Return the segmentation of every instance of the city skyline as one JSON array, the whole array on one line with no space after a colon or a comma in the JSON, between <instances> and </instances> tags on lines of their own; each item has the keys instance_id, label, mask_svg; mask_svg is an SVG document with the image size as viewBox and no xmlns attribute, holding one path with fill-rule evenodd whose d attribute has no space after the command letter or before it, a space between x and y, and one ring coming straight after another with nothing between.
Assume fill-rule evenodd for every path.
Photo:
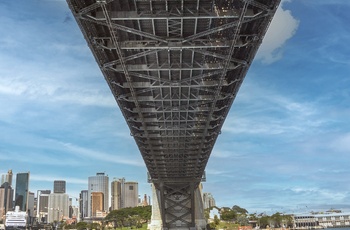
<instances>
[{"instance_id":1,"label":"city skyline","mask_svg":"<svg viewBox=\"0 0 350 230\"><path fill-rule=\"evenodd\" d=\"M333 209L350 210L350 190L347 178L349 173L348 156L350 149L350 111L349 48L347 44L350 34L348 27L350 2L335 0L306 1L302 0L282 0L280 7L238 93L216 143L206 168L206 181L203 185L203 191L212 193L218 207L238 205L252 213L261 211L300 212ZM30 171L29 191L53 189L53 180L66 180L66 193L77 198L81 190L88 189L88 177L98 172L105 172L111 179L124 177L131 181L138 181L139 195L151 194L151 186L147 181L147 170L140 153L121 113L65 1L61 0L33 1L0 1L0 34L0 131L0 174L6 174L10 168L14 174Z\"/></svg>"}]
</instances>

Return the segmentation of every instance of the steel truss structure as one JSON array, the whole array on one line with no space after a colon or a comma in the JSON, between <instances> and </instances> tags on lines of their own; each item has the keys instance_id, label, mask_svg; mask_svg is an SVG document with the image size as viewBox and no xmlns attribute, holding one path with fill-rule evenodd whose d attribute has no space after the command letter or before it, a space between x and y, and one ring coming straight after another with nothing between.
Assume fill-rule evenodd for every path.
<instances>
[{"instance_id":1,"label":"steel truss structure","mask_svg":"<svg viewBox=\"0 0 350 230\"><path fill-rule=\"evenodd\" d=\"M100 68L124 116L146 164L150 179L161 194L159 197L164 228L171 228L180 221L182 225L194 227L194 212L193 193L203 178L204 170L216 140L241 84L281 0L67 0L69 5ZM181 209L182 215L176 214Z\"/></svg>"}]
</instances>

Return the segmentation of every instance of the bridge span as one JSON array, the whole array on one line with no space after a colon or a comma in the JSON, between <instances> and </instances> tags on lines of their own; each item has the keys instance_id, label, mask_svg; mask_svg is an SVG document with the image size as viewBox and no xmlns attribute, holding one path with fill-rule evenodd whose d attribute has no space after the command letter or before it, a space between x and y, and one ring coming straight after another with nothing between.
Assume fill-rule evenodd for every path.
<instances>
[{"instance_id":1,"label":"bridge span","mask_svg":"<svg viewBox=\"0 0 350 230\"><path fill-rule=\"evenodd\" d=\"M153 184L157 207L153 210L160 215L152 220L158 220L159 228L167 229L184 228L205 228L205 223L199 185L205 178L205 168L216 140L221 131L223 124L243 80L279 4L280 0L66 0L121 110L143 158L149 173L149 181Z\"/></svg>"}]
</instances>

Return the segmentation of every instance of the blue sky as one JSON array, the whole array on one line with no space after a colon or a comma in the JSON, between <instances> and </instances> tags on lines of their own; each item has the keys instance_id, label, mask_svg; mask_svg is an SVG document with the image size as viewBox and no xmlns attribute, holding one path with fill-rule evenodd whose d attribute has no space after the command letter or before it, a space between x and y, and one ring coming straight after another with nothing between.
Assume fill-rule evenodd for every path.
<instances>
[{"instance_id":1,"label":"blue sky","mask_svg":"<svg viewBox=\"0 0 350 230\"><path fill-rule=\"evenodd\" d=\"M239 92L212 153L206 169L207 180L204 184L204 191L212 193L220 207L238 205L252 212L301 212L334 208L350 211L350 154L350 33L350 2L345 0L291 0L283 1ZM150 186L147 182L146 169L140 154L117 105L81 33L64 0L15 0L0 2L0 174L6 173L9 168L15 173L30 171L30 191L35 192L39 189L53 189L53 180L67 180L67 194L76 198L80 191L87 188L87 178L101 172L107 173L111 179L125 177L127 181L139 181L139 194L150 193Z\"/></svg>"}]
</instances>

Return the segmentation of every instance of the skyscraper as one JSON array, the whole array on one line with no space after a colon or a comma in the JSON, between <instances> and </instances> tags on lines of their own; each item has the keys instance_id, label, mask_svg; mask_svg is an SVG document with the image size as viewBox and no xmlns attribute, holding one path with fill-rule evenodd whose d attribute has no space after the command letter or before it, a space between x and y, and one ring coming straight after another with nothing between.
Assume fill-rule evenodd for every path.
<instances>
[{"instance_id":1,"label":"skyscraper","mask_svg":"<svg viewBox=\"0 0 350 230\"><path fill-rule=\"evenodd\" d=\"M125 194L123 199L124 201L124 208L131 207L137 207L139 202L138 195L138 183L136 182L125 182L124 185L124 194Z\"/></svg>"},{"instance_id":2,"label":"skyscraper","mask_svg":"<svg viewBox=\"0 0 350 230\"><path fill-rule=\"evenodd\" d=\"M0 187L0 219L1 221L7 211L12 210L13 196L13 190L11 186L9 186L8 182L4 182Z\"/></svg>"},{"instance_id":3,"label":"skyscraper","mask_svg":"<svg viewBox=\"0 0 350 230\"><path fill-rule=\"evenodd\" d=\"M66 193L66 181L62 180L55 180L54 183L54 193Z\"/></svg>"},{"instance_id":4,"label":"skyscraper","mask_svg":"<svg viewBox=\"0 0 350 230\"><path fill-rule=\"evenodd\" d=\"M19 206L20 210L23 211L27 211L28 205L28 201L29 189L28 191L29 185L29 172L27 173L17 173L16 176L16 180L15 199L15 206Z\"/></svg>"},{"instance_id":5,"label":"skyscraper","mask_svg":"<svg viewBox=\"0 0 350 230\"><path fill-rule=\"evenodd\" d=\"M49 202L48 209L48 223L52 223L54 221L60 221L69 216L69 198L68 194L62 193L50 193L52 194L49 194L48 204Z\"/></svg>"},{"instance_id":6,"label":"skyscraper","mask_svg":"<svg viewBox=\"0 0 350 230\"><path fill-rule=\"evenodd\" d=\"M122 208L122 179L117 180L115 179L114 180L111 184L111 210L117 210L121 208Z\"/></svg>"},{"instance_id":7,"label":"skyscraper","mask_svg":"<svg viewBox=\"0 0 350 230\"><path fill-rule=\"evenodd\" d=\"M91 217L96 217L97 212L100 211L104 211L104 194L101 192L91 192L91 198L92 206L91 204L92 213Z\"/></svg>"},{"instance_id":8,"label":"skyscraper","mask_svg":"<svg viewBox=\"0 0 350 230\"><path fill-rule=\"evenodd\" d=\"M27 208L28 220L28 224L32 224L34 219L35 219L36 215L35 209L34 205L35 207L35 196L33 192L28 192L28 197Z\"/></svg>"},{"instance_id":9,"label":"skyscraper","mask_svg":"<svg viewBox=\"0 0 350 230\"><path fill-rule=\"evenodd\" d=\"M92 215L92 206L91 197L92 192L102 192L103 194L103 210L100 211L108 212L109 204L109 180L108 176L105 175L105 173L97 173L96 176L92 176L88 178L88 216L91 217Z\"/></svg>"},{"instance_id":10,"label":"skyscraper","mask_svg":"<svg viewBox=\"0 0 350 230\"><path fill-rule=\"evenodd\" d=\"M138 194L138 183L136 182L126 182L124 177L120 179L114 179L114 180L111 184L111 209L114 210L122 208L133 207L137 207L139 203Z\"/></svg>"},{"instance_id":11,"label":"skyscraper","mask_svg":"<svg viewBox=\"0 0 350 230\"><path fill-rule=\"evenodd\" d=\"M49 195L51 192L51 190L38 190L37 193L37 217L39 222L46 222L48 213L48 201Z\"/></svg>"},{"instance_id":12,"label":"skyscraper","mask_svg":"<svg viewBox=\"0 0 350 230\"><path fill-rule=\"evenodd\" d=\"M11 169L9 169L7 174L2 175L1 179L1 183L0 186L6 182L8 183L8 185L12 187L12 180L13 174Z\"/></svg>"},{"instance_id":13,"label":"skyscraper","mask_svg":"<svg viewBox=\"0 0 350 230\"><path fill-rule=\"evenodd\" d=\"M88 217L88 199L89 201L88 194L88 190L82 190L79 197L80 197L80 203L79 201L81 216L80 215L82 221L83 219L84 221L84 218Z\"/></svg>"},{"instance_id":14,"label":"skyscraper","mask_svg":"<svg viewBox=\"0 0 350 230\"><path fill-rule=\"evenodd\" d=\"M212 207L215 206L215 200L211 193L203 193L203 203L204 209L207 209Z\"/></svg>"}]
</instances>

